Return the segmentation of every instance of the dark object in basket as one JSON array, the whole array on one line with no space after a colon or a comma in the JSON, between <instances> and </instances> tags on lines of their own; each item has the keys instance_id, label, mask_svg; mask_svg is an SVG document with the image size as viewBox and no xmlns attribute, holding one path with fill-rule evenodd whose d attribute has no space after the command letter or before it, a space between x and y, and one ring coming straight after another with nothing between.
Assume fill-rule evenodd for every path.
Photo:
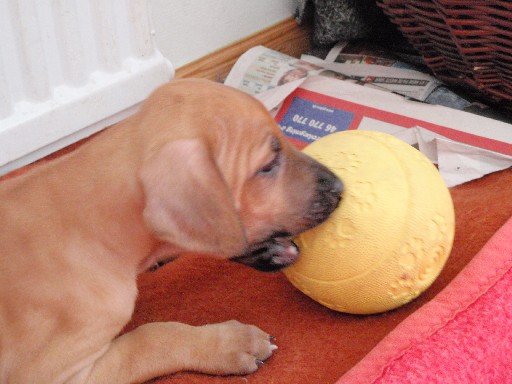
<instances>
[{"instance_id":1,"label":"dark object in basket","mask_svg":"<svg viewBox=\"0 0 512 384\"><path fill-rule=\"evenodd\" d=\"M341 40L367 39L375 41L392 39L399 34L382 11L376 4L375 0L298 0L297 11L297 21L301 24L304 20L313 19L314 30L313 31L313 41L315 46L331 46Z\"/></svg>"},{"instance_id":2,"label":"dark object in basket","mask_svg":"<svg viewBox=\"0 0 512 384\"><path fill-rule=\"evenodd\" d=\"M505 0L489 1L477 0L377 0L378 4L402 32L423 57L425 62L438 78L450 85L462 87L483 99L511 110L512 106L512 2Z\"/></svg>"}]
</instances>

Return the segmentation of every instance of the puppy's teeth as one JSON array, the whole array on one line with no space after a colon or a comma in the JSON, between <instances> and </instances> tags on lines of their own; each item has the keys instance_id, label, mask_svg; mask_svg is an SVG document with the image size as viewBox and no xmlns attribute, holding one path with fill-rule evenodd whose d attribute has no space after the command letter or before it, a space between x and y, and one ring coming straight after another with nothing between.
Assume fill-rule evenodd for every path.
<instances>
[{"instance_id":1,"label":"puppy's teeth","mask_svg":"<svg viewBox=\"0 0 512 384\"><path fill-rule=\"evenodd\" d=\"M279 348L278 347L277 345L271 344L270 346L270 350L273 351Z\"/></svg>"}]
</instances>

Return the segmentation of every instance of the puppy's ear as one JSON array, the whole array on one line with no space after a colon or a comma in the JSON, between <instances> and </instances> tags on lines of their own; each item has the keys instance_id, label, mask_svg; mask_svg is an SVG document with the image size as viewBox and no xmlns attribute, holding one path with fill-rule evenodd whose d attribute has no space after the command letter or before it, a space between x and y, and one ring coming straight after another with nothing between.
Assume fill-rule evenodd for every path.
<instances>
[{"instance_id":1,"label":"puppy's ear","mask_svg":"<svg viewBox=\"0 0 512 384\"><path fill-rule=\"evenodd\" d=\"M207 145L198 139L175 140L167 144L144 163L140 175L145 196L144 218L147 224L154 232L157 237L180 247L185 251L231 256L235 256L242 253L247 245L244 229L234 203L233 197Z\"/></svg>"}]
</instances>

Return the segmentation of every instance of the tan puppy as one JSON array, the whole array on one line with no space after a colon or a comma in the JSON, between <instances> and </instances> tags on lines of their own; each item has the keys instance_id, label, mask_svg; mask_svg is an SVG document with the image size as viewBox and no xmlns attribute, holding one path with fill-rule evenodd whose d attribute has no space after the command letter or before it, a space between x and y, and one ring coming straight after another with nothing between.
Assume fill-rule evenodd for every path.
<instances>
[{"instance_id":1,"label":"tan puppy","mask_svg":"<svg viewBox=\"0 0 512 384\"><path fill-rule=\"evenodd\" d=\"M342 183L324 167L292 148L262 105L251 97L225 86L202 80L178 80L163 86L150 97L137 114L99 135L73 152L23 175L0 183L0 383L135 383L184 369L216 374L246 374L254 371L275 349L268 334L255 327L232 321L220 324L194 327L178 323L153 323L116 337L131 317L137 293L136 275L155 265L188 252L198 252L251 265L262 270L276 270L293 262L299 253L289 238L323 221L339 202Z\"/></svg>"}]
</instances>

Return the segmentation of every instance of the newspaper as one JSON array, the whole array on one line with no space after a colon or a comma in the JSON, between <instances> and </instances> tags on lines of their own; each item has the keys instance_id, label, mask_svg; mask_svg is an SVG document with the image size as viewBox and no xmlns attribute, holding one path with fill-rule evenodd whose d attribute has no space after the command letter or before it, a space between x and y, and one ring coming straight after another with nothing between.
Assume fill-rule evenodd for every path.
<instances>
[{"instance_id":1,"label":"newspaper","mask_svg":"<svg viewBox=\"0 0 512 384\"><path fill-rule=\"evenodd\" d=\"M334 57L334 61L328 61L332 56L332 49L325 61L314 56L304 55L300 58L304 60L354 79L366 84L372 84L398 94L420 101L425 101L432 92L442 84L432 76L416 70L404 63L396 61L365 55L348 55L338 54Z\"/></svg>"},{"instance_id":2,"label":"newspaper","mask_svg":"<svg viewBox=\"0 0 512 384\"><path fill-rule=\"evenodd\" d=\"M433 77L414 69L409 65L401 62L365 55L344 55L340 53L345 44L337 44L330 52L325 60L309 55L302 55L301 59L294 58L276 51L260 46L253 48L240 58L238 64L246 69L242 81L237 87L246 92L254 95L295 80L315 75L335 78L394 92L423 102L441 83ZM231 84L233 79L232 71L225 82Z\"/></svg>"},{"instance_id":3,"label":"newspaper","mask_svg":"<svg viewBox=\"0 0 512 384\"><path fill-rule=\"evenodd\" d=\"M334 76L325 74L326 69L318 61L308 62L309 57L293 58L263 47L257 47L248 51L239 59L226 79L226 84L240 89L259 98L272 113L285 134L300 148L319 138L332 133L350 129L362 129L386 132L416 146L437 165L448 186L458 185L492 172L512 166L512 125L442 106L420 103L392 93L387 89L357 80L351 75ZM384 77L391 73L382 71Z\"/></svg>"},{"instance_id":4,"label":"newspaper","mask_svg":"<svg viewBox=\"0 0 512 384\"><path fill-rule=\"evenodd\" d=\"M261 46L258 46L251 49L241 56L227 77L224 83L240 89L245 92L254 95L258 94L294 81L316 75L341 79L365 85L361 79L342 74L325 68L322 64L318 65L310 61L295 58Z\"/></svg>"},{"instance_id":5,"label":"newspaper","mask_svg":"<svg viewBox=\"0 0 512 384\"><path fill-rule=\"evenodd\" d=\"M325 59L325 64L330 66L335 70L341 71L353 64L357 64L360 69L367 74L367 79L393 92L432 104L442 105L461 110L468 109L474 105L479 109L486 109L484 105L470 101L452 91L434 77L427 75L428 71L425 66L412 65L407 62L398 60L386 51L373 52L359 43L341 41L330 50ZM389 77L382 77L383 67L395 68L388 72ZM304 59L310 59L320 63L318 59L303 55Z\"/></svg>"}]
</instances>

